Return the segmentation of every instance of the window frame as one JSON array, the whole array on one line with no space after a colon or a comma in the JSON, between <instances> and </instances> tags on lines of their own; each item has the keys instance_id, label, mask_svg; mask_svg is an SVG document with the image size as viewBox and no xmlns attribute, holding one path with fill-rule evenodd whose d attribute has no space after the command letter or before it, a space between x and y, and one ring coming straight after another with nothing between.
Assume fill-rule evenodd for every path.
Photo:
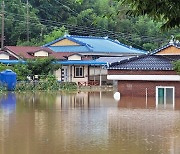
<instances>
[{"instance_id":1,"label":"window frame","mask_svg":"<svg viewBox=\"0 0 180 154\"><path fill-rule=\"evenodd\" d=\"M74 66L74 78L84 78L84 66ZM76 74L76 69L79 69L79 73L80 75L80 67L82 70L82 76L79 75L79 76Z\"/></svg>"},{"instance_id":2,"label":"window frame","mask_svg":"<svg viewBox=\"0 0 180 154\"><path fill-rule=\"evenodd\" d=\"M166 108L166 103L167 105L166 100L166 89L169 88L173 89L173 110L175 106L175 87L173 86L156 86L156 106L157 108L159 104L158 99L158 90L159 88L163 88L165 92L164 97L164 108Z\"/></svg>"}]
</instances>

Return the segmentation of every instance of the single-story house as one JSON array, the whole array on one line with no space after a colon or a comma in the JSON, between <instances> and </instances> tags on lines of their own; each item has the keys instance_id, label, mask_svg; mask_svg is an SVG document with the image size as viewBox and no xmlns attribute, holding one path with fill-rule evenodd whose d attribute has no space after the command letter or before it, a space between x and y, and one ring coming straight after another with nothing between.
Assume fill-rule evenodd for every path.
<instances>
[{"instance_id":1,"label":"single-story house","mask_svg":"<svg viewBox=\"0 0 180 154\"><path fill-rule=\"evenodd\" d=\"M155 103L156 101L156 106L159 106L161 104L165 107L170 104L174 107L180 105L180 76L173 68L173 62L180 59L180 43L176 41L171 40L168 44L156 50L151 54L143 55L135 57L118 62L113 63L109 66L107 78L110 80L118 80L118 90L122 97L128 96L135 97L139 96L143 97L146 102L148 97L153 97Z\"/></svg>"},{"instance_id":2,"label":"single-story house","mask_svg":"<svg viewBox=\"0 0 180 154\"><path fill-rule=\"evenodd\" d=\"M42 47L36 47L8 46L4 47L4 51L11 56L5 61L1 58L0 62L9 63L13 64L18 62L15 60L21 60L32 59L36 57L47 57L51 56L56 58L58 63L62 65L62 68L56 71L55 74L58 80L64 82L75 82L81 85L93 85L112 84L113 81L107 80L107 69L103 69L105 65L110 65L109 60L105 59L106 56L109 59L113 59L113 57L121 57L117 59L124 59L129 58L133 56L145 54L146 52L142 50L136 49L130 46L125 45L121 43L116 40L112 40L107 37L82 36L77 36L65 35L65 36L57 39L47 44ZM104 57L104 59L96 59L100 57Z\"/></svg>"},{"instance_id":3,"label":"single-story house","mask_svg":"<svg viewBox=\"0 0 180 154\"><path fill-rule=\"evenodd\" d=\"M65 35L64 37L61 37L49 43L44 45L44 47L47 47L57 53L70 52L77 53L73 56L70 55L65 63L65 61L59 62L63 65L62 70L60 70L55 74L57 75L59 80L64 81L73 81L78 82L78 83L83 85L87 85L90 83L101 85L102 84L112 84L112 81L108 81L107 78L107 70L105 69L101 69L105 66L103 65L109 64L109 60L106 59L112 59L114 57L122 57L128 58L132 56L141 55L146 53L146 51L141 50L133 48L133 47L125 45L116 40L113 40L107 37L84 36ZM85 57L92 60L93 61L88 61L86 62L81 58ZM100 57L104 57L105 58L103 59L97 59ZM76 72L78 75L77 77ZM80 73L78 73L79 70Z\"/></svg>"},{"instance_id":4,"label":"single-story house","mask_svg":"<svg viewBox=\"0 0 180 154\"><path fill-rule=\"evenodd\" d=\"M55 74L57 78L59 81L68 82L75 82L81 85L90 85L88 84L95 85L101 85L102 81L101 74L97 77L94 72L95 72L97 73L98 72L94 70L93 74L89 69L91 65L92 66L96 69L97 67L101 67L105 65L106 65L106 63L93 60L90 56L85 56L78 53L68 52L55 52L50 49L46 47L37 47L17 46L5 46L3 51L0 52L0 63L9 64L16 64L20 62L23 63L28 59L33 59L39 57L53 57L57 59L57 63L61 64L62 68L56 71ZM90 80L89 75L90 77L90 73L92 77L94 75L93 79Z\"/></svg>"}]
</instances>

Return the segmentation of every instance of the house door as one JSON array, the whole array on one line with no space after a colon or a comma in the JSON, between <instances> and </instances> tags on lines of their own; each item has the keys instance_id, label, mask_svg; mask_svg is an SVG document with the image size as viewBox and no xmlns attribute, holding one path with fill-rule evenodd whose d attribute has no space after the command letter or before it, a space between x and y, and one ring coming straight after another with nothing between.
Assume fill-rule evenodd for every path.
<instances>
[{"instance_id":1,"label":"house door","mask_svg":"<svg viewBox=\"0 0 180 154\"><path fill-rule=\"evenodd\" d=\"M61 70L61 81L66 82L68 81L68 75L69 77L68 72L68 67L67 66L63 66Z\"/></svg>"},{"instance_id":2,"label":"house door","mask_svg":"<svg viewBox=\"0 0 180 154\"><path fill-rule=\"evenodd\" d=\"M174 99L175 95L175 88L173 87L158 87L160 86L156 87L156 105L157 107L170 108L174 108L175 102L175 97Z\"/></svg>"}]
</instances>

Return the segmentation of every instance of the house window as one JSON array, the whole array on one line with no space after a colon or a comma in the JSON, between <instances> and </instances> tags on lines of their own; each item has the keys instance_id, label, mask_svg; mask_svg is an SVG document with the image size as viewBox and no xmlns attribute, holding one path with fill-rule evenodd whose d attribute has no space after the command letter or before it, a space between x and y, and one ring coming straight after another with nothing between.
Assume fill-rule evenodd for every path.
<instances>
[{"instance_id":1,"label":"house window","mask_svg":"<svg viewBox=\"0 0 180 154\"><path fill-rule=\"evenodd\" d=\"M84 67L82 66L75 66L75 67L74 71L75 69L74 73L74 77L77 78L83 78L84 76Z\"/></svg>"},{"instance_id":2,"label":"house window","mask_svg":"<svg viewBox=\"0 0 180 154\"><path fill-rule=\"evenodd\" d=\"M175 102L175 88L173 87L169 87L157 86L156 89L156 104L157 108L159 106L161 106L165 108L172 107L174 108Z\"/></svg>"}]
</instances>

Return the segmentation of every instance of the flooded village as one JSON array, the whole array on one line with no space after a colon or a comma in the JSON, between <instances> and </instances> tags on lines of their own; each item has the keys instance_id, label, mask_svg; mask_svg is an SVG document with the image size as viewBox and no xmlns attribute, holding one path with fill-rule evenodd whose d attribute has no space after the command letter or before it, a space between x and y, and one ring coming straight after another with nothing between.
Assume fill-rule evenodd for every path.
<instances>
[{"instance_id":1,"label":"flooded village","mask_svg":"<svg viewBox=\"0 0 180 154\"><path fill-rule=\"evenodd\" d=\"M56 77L60 82L75 82L79 88L72 91L53 90L47 91L22 91L6 92L1 94L0 105L0 149L2 154L11 153L16 153L20 154L29 153L100 153L155 154L161 153L170 154L175 154L180 152L180 113L179 80L179 76L173 68L173 61L178 59L180 51L179 47L179 43L171 40L168 44L160 48L149 54L131 47L123 46L117 42L112 41L106 38L82 37L77 38L94 41L103 41L112 43L119 46L121 51L127 49L128 53L124 52L124 56L119 56L119 52L113 52L118 56L102 57L95 60L90 59L90 55L85 55L85 53L70 53L62 52L54 53L45 47L35 48L33 52L31 47L5 47L6 54L11 58L14 52L18 56L19 51L25 54L34 53L34 56L41 54L52 55L61 55L65 59L57 61L63 66L55 72ZM57 40L53 43L59 45L58 50L63 50L64 46L64 42L70 44L69 35ZM3 60L2 58L1 62L12 64L14 62L20 62L17 60ZM115 92L119 92L120 96L119 100L114 99ZM49 43L51 50L58 48ZM134 51L140 55L132 55ZM80 45L74 45L79 48ZM61 47L62 40L63 46Z\"/></svg>"},{"instance_id":2,"label":"flooded village","mask_svg":"<svg viewBox=\"0 0 180 154\"><path fill-rule=\"evenodd\" d=\"M0 40L1 44L0 53L0 154L180 154L180 33L179 29L180 23L180 11L178 2L172 0L160 1L162 0L151 1L125 0L68 0L64 1L58 0L11 0L2 0L0 14Z\"/></svg>"}]
</instances>

